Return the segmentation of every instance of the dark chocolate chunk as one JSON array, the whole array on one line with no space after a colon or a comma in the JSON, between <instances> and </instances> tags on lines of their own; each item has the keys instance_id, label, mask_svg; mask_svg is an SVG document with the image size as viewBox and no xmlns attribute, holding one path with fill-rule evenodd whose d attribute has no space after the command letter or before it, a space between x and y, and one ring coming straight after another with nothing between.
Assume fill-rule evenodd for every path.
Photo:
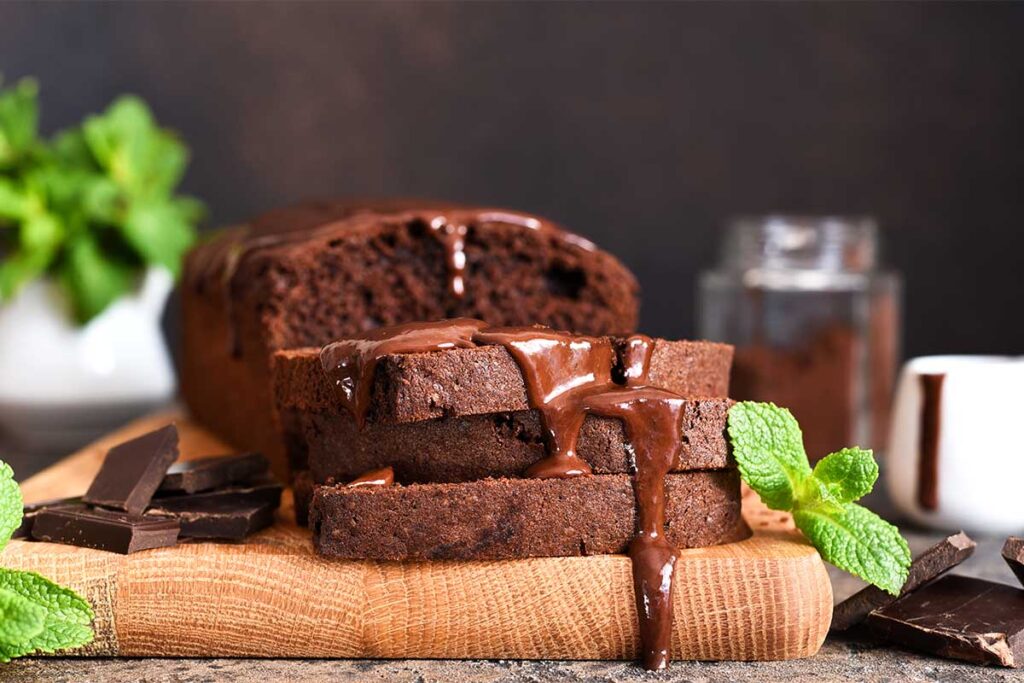
<instances>
[{"instance_id":1,"label":"dark chocolate chunk","mask_svg":"<svg viewBox=\"0 0 1024 683\"><path fill-rule=\"evenodd\" d=\"M178 463L170 468L159 487L158 494L169 493L194 493L239 484L246 484L269 472L269 461L260 453L245 453L236 455L209 457Z\"/></svg>"},{"instance_id":2,"label":"dark chocolate chunk","mask_svg":"<svg viewBox=\"0 0 1024 683\"><path fill-rule=\"evenodd\" d=\"M834 607L831 629L835 631L843 631L863 621L869 613L892 603L959 564L973 553L977 544L962 531L942 540L914 559L910 567L907 579L899 596L894 596L874 586L868 586Z\"/></svg>"},{"instance_id":3,"label":"dark chocolate chunk","mask_svg":"<svg viewBox=\"0 0 1024 683\"><path fill-rule=\"evenodd\" d=\"M32 530L33 537L38 540L72 545L127 554L142 550L175 545L179 534L179 523L175 518L158 516L137 516L122 512L72 505L43 509L36 514Z\"/></svg>"},{"instance_id":4,"label":"dark chocolate chunk","mask_svg":"<svg viewBox=\"0 0 1024 683\"><path fill-rule=\"evenodd\" d=\"M868 615L866 623L873 634L893 643L939 656L980 664L992 664L1016 668L1024 664L1024 591L1010 586L970 577L951 575L940 579Z\"/></svg>"},{"instance_id":5,"label":"dark chocolate chunk","mask_svg":"<svg viewBox=\"0 0 1024 683\"><path fill-rule=\"evenodd\" d=\"M144 511L163 479L169 467L178 458L178 434L175 426L171 424L119 445L109 451L100 470L83 499L87 503L121 510L138 516Z\"/></svg>"},{"instance_id":6,"label":"dark chocolate chunk","mask_svg":"<svg viewBox=\"0 0 1024 683\"><path fill-rule=\"evenodd\" d=\"M24 505L21 525L16 529L12 535L12 539L24 539L31 540L32 529L36 515L43 509L58 506L79 504L81 501L81 497L70 497L72 498L53 499Z\"/></svg>"},{"instance_id":7,"label":"dark chocolate chunk","mask_svg":"<svg viewBox=\"0 0 1024 683\"><path fill-rule=\"evenodd\" d=\"M181 537L196 538L240 540L253 533L269 526L273 523L276 506L272 503L256 501L244 494L229 494L201 499L185 497L168 507L161 507L158 501L146 514L161 514L175 517L181 525Z\"/></svg>"},{"instance_id":8,"label":"dark chocolate chunk","mask_svg":"<svg viewBox=\"0 0 1024 683\"><path fill-rule=\"evenodd\" d=\"M1008 537L1002 549L1002 554L1005 560L1017 577L1020 582L1024 585L1024 538L1020 537Z\"/></svg>"},{"instance_id":9,"label":"dark chocolate chunk","mask_svg":"<svg viewBox=\"0 0 1024 683\"><path fill-rule=\"evenodd\" d=\"M260 505L268 504L275 508L279 506L283 487L275 478L267 476L260 479L248 486L234 487L191 494L161 497L153 500L149 509L154 510L158 508L173 513L177 511L194 509L211 501L217 501L224 499Z\"/></svg>"}]
</instances>

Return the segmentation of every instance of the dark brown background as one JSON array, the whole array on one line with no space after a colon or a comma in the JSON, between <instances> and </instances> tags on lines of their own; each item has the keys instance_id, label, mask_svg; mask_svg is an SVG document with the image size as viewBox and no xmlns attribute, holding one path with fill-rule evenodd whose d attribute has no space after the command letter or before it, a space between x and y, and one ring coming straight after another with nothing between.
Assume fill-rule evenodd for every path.
<instances>
[{"instance_id":1,"label":"dark brown background","mask_svg":"<svg viewBox=\"0 0 1024 683\"><path fill-rule=\"evenodd\" d=\"M67 125L123 92L137 92L150 101L162 121L182 131L195 153L185 188L209 201L213 223L235 221L265 208L307 196L370 194L437 196L509 205L549 215L590 236L636 270L645 289L644 320L646 330L663 335L692 335L694 275L714 261L719 227L732 213L776 211L873 213L885 227L888 261L905 273L907 285L907 353L1024 351L1024 4L541 4L390 4L0 4L0 69L10 78L33 74L42 81L45 128Z\"/></svg>"}]
</instances>

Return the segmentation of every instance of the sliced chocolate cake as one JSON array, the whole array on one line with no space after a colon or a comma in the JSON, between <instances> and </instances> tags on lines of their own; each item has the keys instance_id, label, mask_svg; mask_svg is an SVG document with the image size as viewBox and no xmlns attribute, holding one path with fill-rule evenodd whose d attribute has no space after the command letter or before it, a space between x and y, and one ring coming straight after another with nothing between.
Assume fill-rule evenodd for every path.
<instances>
[{"instance_id":1,"label":"sliced chocolate cake","mask_svg":"<svg viewBox=\"0 0 1024 683\"><path fill-rule=\"evenodd\" d=\"M345 481L376 467L393 465L401 481L408 483L469 481L486 477L519 476L545 453L545 435L539 411L531 408L522 373L511 354L501 345L450 348L443 352L397 353L382 356L375 365L366 394L365 424L361 430L354 415L343 406L323 368L319 350L307 349L276 352L273 365L275 395L292 467L296 472L312 468L315 482ZM732 346L705 342L653 340L648 381L687 397L724 397L727 389ZM677 465L679 471L722 468L730 464L724 431L730 401L725 398L695 398L685 401L682 442ZM578 451L597 474L628 472L630 456L622 424L618 419L588 415L580 429ZM608 339L616 353L605 372L622 376L626 339Z\"/></svg>"},{"instance_id":2,"label":"sliced chocolate cake","mask_svg":"<svg viewBox=\"0 0 1024 683\"><path fill-rule=\"evenodd\" d=\"M465 315L499 325L545 324L595 335L627 333L636 327L638 308L637 283L624 265L586 240L540 218L515 211L423 201L310 203L263 215L249 225L225 231L193 250L186 261L183 295L184 335L181 389L191 410L200 420L239 447L266 452L280 473L284 468L280 439L274 424L269 383L269 353L279 349L315 346L384 325Z\"/></svg>"}]
</instances>

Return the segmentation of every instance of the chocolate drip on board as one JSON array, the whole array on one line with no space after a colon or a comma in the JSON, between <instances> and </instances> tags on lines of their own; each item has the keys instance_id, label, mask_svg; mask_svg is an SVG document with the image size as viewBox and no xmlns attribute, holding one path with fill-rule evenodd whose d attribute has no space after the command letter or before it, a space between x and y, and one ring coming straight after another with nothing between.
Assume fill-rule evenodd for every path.
<instances>
[{"instance_id":1,"label":"chocolate drip on board","mask_svg":"<svg viewBox=\"0 0 1024 683\"><path fill-rule=\"evenodd\" d=\"M672 598L677 550L665 537L665 477L675 464L681 441L684 398L667 391L647 386L627 386L613 388L584 398L583 407L586 412L621 419L636 456L636 471L633 482L638 514L637 532L629 547L642 647L642 659L645 669L664 670L669 663L673 618Z\"/></svg>"},{"instance_id":2,"label":"chocolate drip on board","mask_svg":"<svg viewBox=\"0 0 1024 683\"><path fill-rule=\"evenodd\" d=\"M435 322L413 323L374 330L359 338L341 340L325 346L320 353L321 365L343 405L354 417L360 429L364 426L370 401L375 369L381 358L393 354L434 352L454 348L469 348L475 346L472 335L484 325L482 321L464 318Z\"/></svg>"},{"instance_id":3,"label":"chocolate drip on board","mask_svg":"<svg viewBox=\"0 0 1024 683\"><path fill-rule=\"evenodd\" d=\"M375 487L383 487L393 485L395 480L393 468L389 466L382 468L368 471L348 483L346 486L350 488Z\"/></svg>"},{"instance_id":4,"label":"chocolate drip on board","mask_svg":"<svg viewBox=\"0 0 1024 683\"><path fill-rule=\"evenodd\" d=\"M939 505L938 496L939 443L941 431L941 401L945 374L921 374L919 378L923 398L920 419L918 469L917 474L917 500L922 509L932 511L937 510Z\"/></svg>"}]
</instances>

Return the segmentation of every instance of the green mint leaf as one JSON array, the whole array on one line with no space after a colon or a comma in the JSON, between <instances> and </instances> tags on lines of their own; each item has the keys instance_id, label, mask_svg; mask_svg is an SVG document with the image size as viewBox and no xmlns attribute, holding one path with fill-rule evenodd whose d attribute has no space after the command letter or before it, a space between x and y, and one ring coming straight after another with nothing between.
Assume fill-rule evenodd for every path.
<instances>
[{"instance_id":1,"label":"green mint leaf","mask_svg":"<svg viewBox=\"0 0 1024 683\"><path fill-rule=\"evenodd\" d=\"M0 460L0 550L6 545L13 533L21 524L23 513L23 499L20 488L14 478L13 472L9 465Z\"/></svg>"},{"instance_id":2,"label":"green mint leaf","mask_svg":"<svg viewBox=\"0 0 1024 683\"><path fill-rule=\"evenodd\" d=\"M19 160L37 145L38 118L37 85L32 79L23 79L13 86L0 92L0 169L13 167Z\"/></svg>"},{"instance_id":3,"label":"green mint leaf","mask_svg":"<svg viewBox=\"0 0 1024 683\"><path fill-rule=\"evenodd\" d=\"M191 216L194 212L194 204L185 201L173 202L165 200L135 202L129 210L121 229L125 238L144 259L148 263L163 266L176 276L179 274L184 254L195 240L196 233Z\"/></svg>"},{"instance_id":4,"label":"green mint leaf","mask_svg":"<svg viewBox=\"0 0 1024 683\"><path fill-rule=\"evenodd\" d=\"M188 151L173 133L157 126L149 109L140 98L125 95L113 102L103 114L87 118L83 126L85 140L100 166L108 171L113 179L131 196L152 198L168 196L181 179L188 164Z\"/></svg>"},{"instance_id":5,"label":"green mint leaf","mask_svg":"<svg viewBox=\"0 0 1024 683\"><path fill-rule=\"evenodd\" d=\"M46 614L46 609L8 589L0 589L0 646L18 646L29 641L37 636L43 631Z\"/></svg>"},{"instance_id":6,"label":"green mint leaf","mask_svg":"<svg viewBox=\"0 0 1024 683\"><path fill-rule=\"evenodd\" d=\"M6 219L8 223L18 220L23 216L27 208L27 201L24 190L11 180L0 177L0 219Z\"/></svg>"},{"instance_id":7,"label":"green mint leaf","mask_svg":"<svg viewBox=\"0 0 1024 683\"><path fill-rule=\"evenodd\" d=\"M813 470L813 478L825 486L830 496L838 503L846 503L854 501L871 492L878 475L878 466L871 451L854 447L844 449L828 455L816 464Z\"/></svg>"},{"instance_id":8,"label":"green mint leaf","mask_svg":"<svg viewBox=\"0 0 1024 683\"><path fill-rule=\"evenodd\" d=\"M13 646L0 643L0 660L4 661L32 652L49 652L76 647L89 643L94 637L91 625L94 614L87 601L70 589L58 585L36 573L0 568L0 589L15 593L45 610L45 616L42 630L28 640Z\"/></svg>"},{"instance_id":9,"label":"green mint leaf","mask_svg":"<svg viewBox=\"0 0 1024 683\"><path fill-rule=\"evenodd\" d=\"M911 557L909 548L896 527L869 510L854 503L847 503L840 514L812 507L796 509L793 513L795 524L814 546L826 561L894 595L898 595L907 578Z\"/></svg>"},{"instance_id":10,"label":"green mint leaf","mask_svg":"<svg viewBox=\"0 0 1024 683\"><path fill-rule=\"evenodd\" d=\"M811 471L803 446L801 429L789 410L770 403L740 402L731 407L728 416L728 430L734 455L743 478L769 508L788 511L794 507L799 490Z\"/></svg>"},{"instance_id":11,"label":"green mint leaf","mask_svg":"<svg viewBox=\"0 0 1024 683\"><path fill-rule=\"evenodd\" d=\"M89 233L79 233L67 246L65 256L60 267L60 281L70 300L75 318L81 323L87 322L100 313L111 303L123 294L131 290L134 283L134 278L131 269L125 265L108 258Z\"/></svg>"}]
</instances>

